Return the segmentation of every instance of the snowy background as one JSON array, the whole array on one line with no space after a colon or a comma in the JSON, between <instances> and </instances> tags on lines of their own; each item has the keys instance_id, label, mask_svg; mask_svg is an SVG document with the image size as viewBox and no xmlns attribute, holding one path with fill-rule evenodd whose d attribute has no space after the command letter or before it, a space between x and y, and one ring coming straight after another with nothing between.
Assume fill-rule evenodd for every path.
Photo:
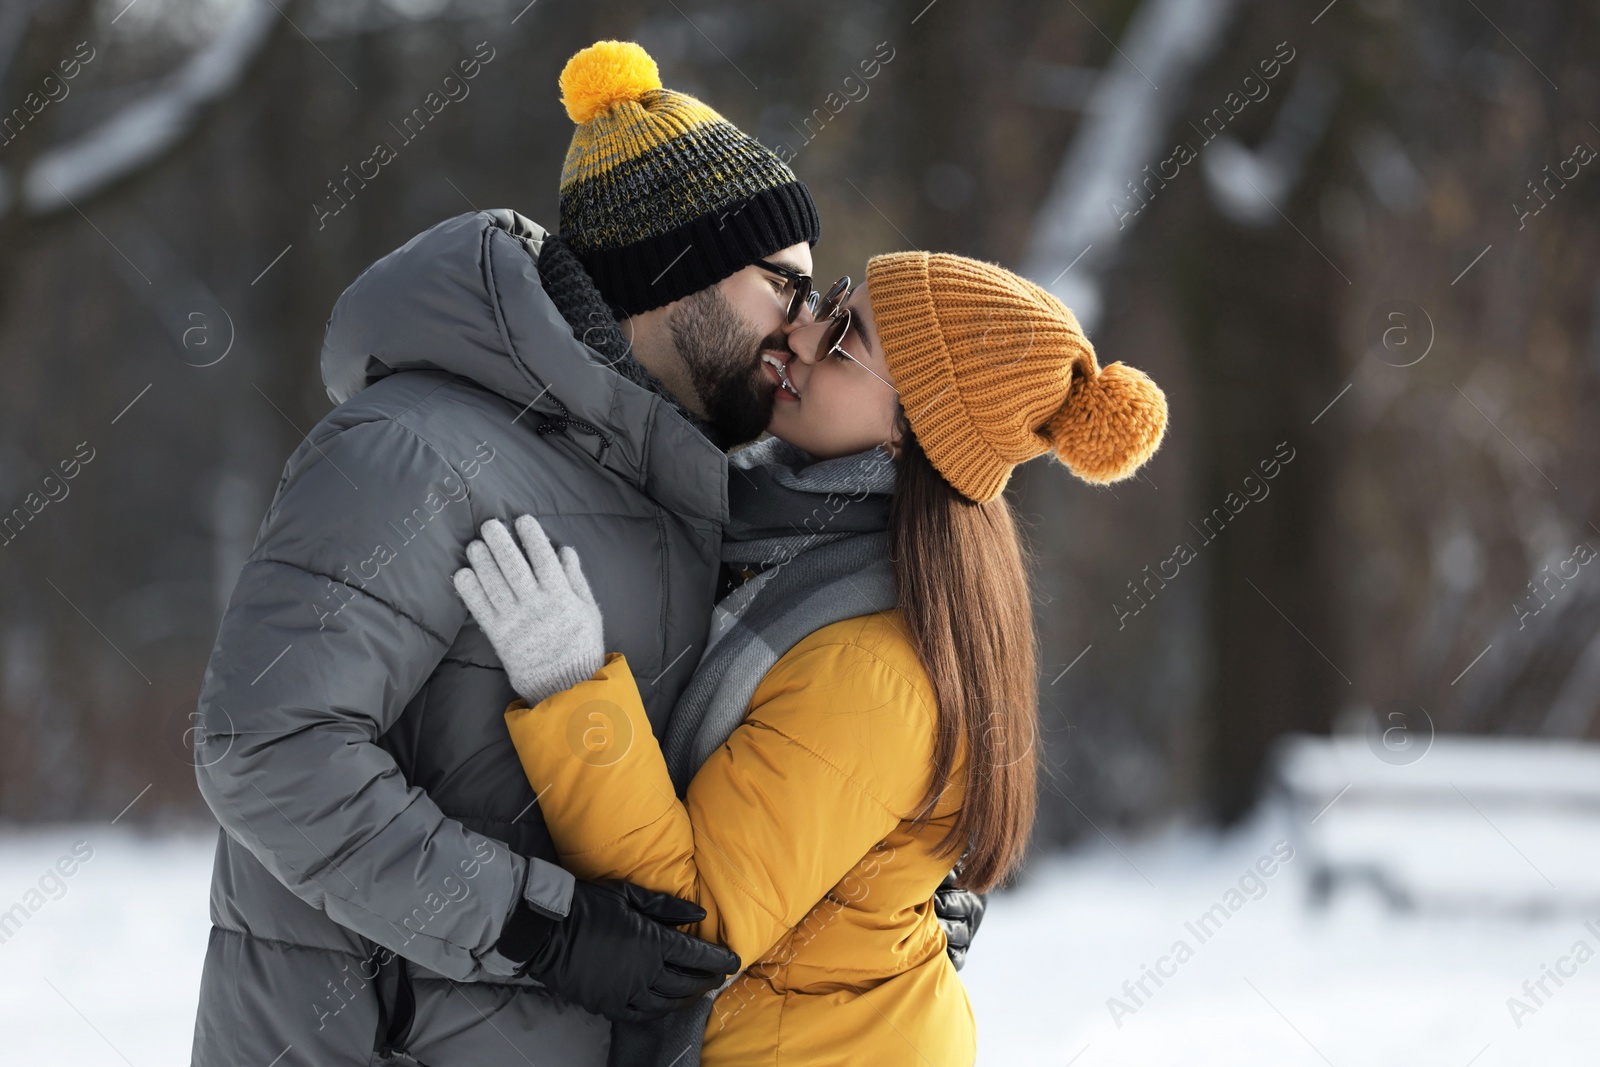
<instances>
[{"instance_id":1,"label":"snowy background","mask_svg":"<svg viewBox=\"0 0 1600 1067\"><path fill-rule=\"evenodd\" d=\"M1279 841L1294 839L1285 813L1274 810L1224 838L1178 829L1138 842L1106 842L1035 863L1022 886L996 897L964 974L980 1024L980 1063L992 1065L1334 1065L1338 1067L1433 1064L1449 1067L1593 1063L1600 994L1600 963L1589 962L1517 1028L1505 1003L1581 940L1600 945L1579 911L1534 918L1472 911L1399 916L1362 891L1341 894L1322 912L1307 906L1308 853L1302 847L1203 945L1185 929ZM94 854L31 921L0 948L0 1064L148 1067L186 1062L207 928L206 902L213 838L201 831L151 835L100 824L30 830L0 835L0 902L18 900L76 841L88 841ZM1134 980L1181 938L1197 951L1117 1026L1106 1004ZM1523 862L1489 824L1456 837L1453 846L1467 874L1487 862L1509 868ZM1534 850L1531 861L1552 866L1561 857Z\"/></svg>"}]
</instances>

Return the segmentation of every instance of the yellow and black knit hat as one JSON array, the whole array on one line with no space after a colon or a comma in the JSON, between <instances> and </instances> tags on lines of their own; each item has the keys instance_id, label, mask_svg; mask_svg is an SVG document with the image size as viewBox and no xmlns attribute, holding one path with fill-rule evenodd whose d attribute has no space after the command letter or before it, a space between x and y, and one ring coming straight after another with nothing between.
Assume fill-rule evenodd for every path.
<instances>
[{"instance_id":1,"label":"yellow and black knit hat","mask_svg":"<svg viewBox=\"0 0 1600 1067\"><path fill-rule=\"evenodd\" d=\"M981 504L999 497L1015 465L1051 452L1079 478L1096 485L1129 478L1159 447L1167 428L1168 408L1164 392L1144 373L1119 361L1102 367L1072 311L1046 290L996 265L952 254L915 251L878 255L867 262L867 287L879 337L907 419L930 462L962 495Z\"/></svg>"},{"instance_id":2,"label":"yellow and black knit hat","mask_svg":"<svg viewBox=\"0 0 1600 1067\"><path fill-rule=\"evenodd\" d=\"M565 160L560 187L561 235L588 271L603 297L619 314L632 315L656 308L720 281L752 263L802 241L815 245L821 227L811 194L780 158L694 97L663 88L656 63L637 43L603 40L573 55L559 77L563 104L577 126Z\"/></svg>"}]
</instances>

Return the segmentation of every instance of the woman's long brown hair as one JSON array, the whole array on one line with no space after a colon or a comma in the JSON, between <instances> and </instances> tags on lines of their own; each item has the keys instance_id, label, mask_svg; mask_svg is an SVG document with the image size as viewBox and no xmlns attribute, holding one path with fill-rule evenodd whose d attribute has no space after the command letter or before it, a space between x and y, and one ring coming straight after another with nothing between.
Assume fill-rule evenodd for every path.
<instances>
[{"instance_id":1,"label":"woman's long brown hair","mask_svg":"<svg viewBox=\"0 0 1600 1067\"><path fill-rule=\"evenodd\" d=\"M892 500L889 528L898 604L937 698L937 727L933 779L915 819L925 821L952 779L956 756L964 743L964 798L954 826L940 844L940 852L952 855L965 848L956 879L961 886L981 893L1001 882L1020 865L1031 833L1036 801L1037 688L1035 634L1023 552L1010 506L1003 497L982 505L957 492L932 465L902 416L896 487Z\"/></svg>"}]
</instances>

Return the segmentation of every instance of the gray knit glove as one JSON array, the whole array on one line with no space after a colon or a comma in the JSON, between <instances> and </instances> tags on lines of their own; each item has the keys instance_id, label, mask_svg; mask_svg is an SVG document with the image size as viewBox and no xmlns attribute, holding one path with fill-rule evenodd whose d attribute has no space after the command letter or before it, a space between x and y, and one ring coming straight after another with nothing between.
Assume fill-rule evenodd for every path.
<instances>
[{"instance_id":1,"label":"gray knit glove","mask_svg":"<svg viewBox=\"0 0 1600 1067\"><path fill-rule=\"evenodd\" d=\"M494 518L481 525L482 541L472 541L465 550L471 566L455 572L454 586L495 649L517 693L532 705L591 677L603 664L605 656L602 616L572 547L563 547L558 554L535 518L526 514L514 522L523 547L520 551L503 524Z\"/></svg>"}]
</instances>

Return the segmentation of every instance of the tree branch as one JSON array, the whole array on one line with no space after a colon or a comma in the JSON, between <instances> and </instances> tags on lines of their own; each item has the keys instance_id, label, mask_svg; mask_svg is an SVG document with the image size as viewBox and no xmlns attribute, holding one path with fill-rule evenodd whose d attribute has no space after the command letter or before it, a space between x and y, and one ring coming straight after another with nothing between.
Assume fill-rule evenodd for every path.
<instances>
[{"instance_id":1,"label":"tree branch","mask_svg":"<svg viewBox=\"0 0 1600 1067\"><path fill-rule=\"evenodd\" d=\"M232 91L267 43L277 11L267 0L253 0L243 5L225 28L158 88L73 140L43 150L26 168L16 183L18 190L15 200L6 195L7 176L0 170L0 216L14 212L33 217L48 216L95 195L153 165L172 151L198 124L206 107Z\"/></svg>"}]
</instances>

